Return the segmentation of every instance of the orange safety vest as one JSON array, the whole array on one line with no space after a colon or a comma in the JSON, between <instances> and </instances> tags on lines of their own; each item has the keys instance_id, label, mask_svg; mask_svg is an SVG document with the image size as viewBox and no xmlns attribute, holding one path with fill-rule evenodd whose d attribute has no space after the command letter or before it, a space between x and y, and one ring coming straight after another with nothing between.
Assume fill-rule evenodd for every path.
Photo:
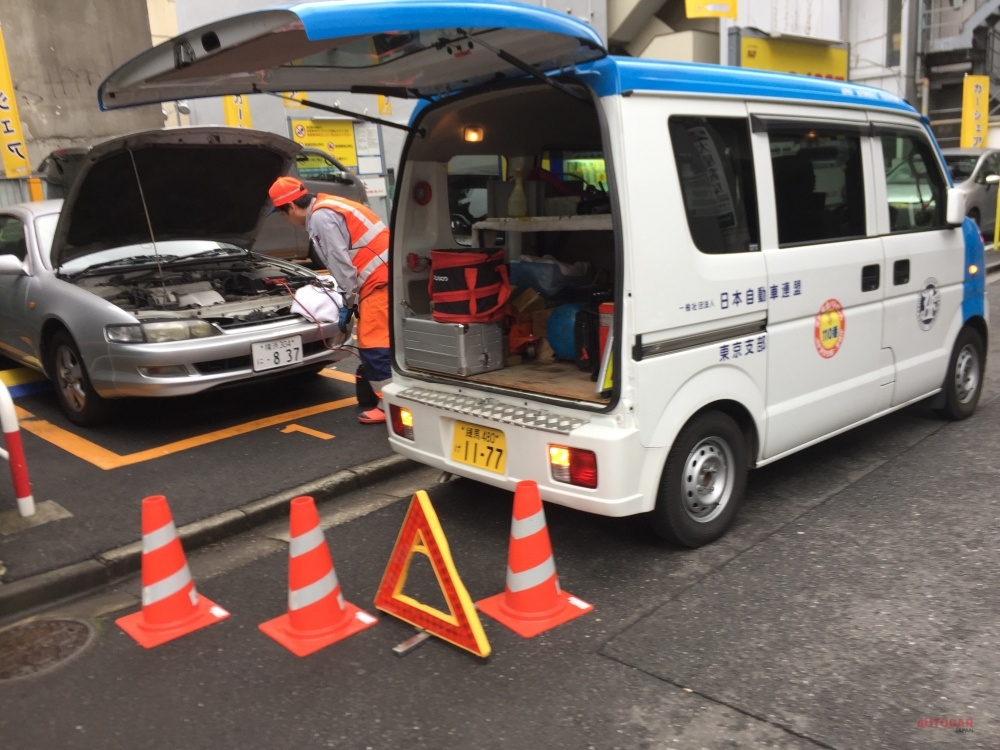
<instances>
[{"instance_id":1,"label":"orange safety vest","mask_svg":"<svg viewBox=\"0 0 1000 750\"><path fill-rule=\"evenodd\" d=\"M313 204L311 210L328 209L338 212L345 220L351 240L350 254L351 261L356 270L359 282L358 297L363 298L379 287L388 285L388 262L389 230L377 214L363 204L327 194L319 194Z\"/></svg>"}]
</instances>

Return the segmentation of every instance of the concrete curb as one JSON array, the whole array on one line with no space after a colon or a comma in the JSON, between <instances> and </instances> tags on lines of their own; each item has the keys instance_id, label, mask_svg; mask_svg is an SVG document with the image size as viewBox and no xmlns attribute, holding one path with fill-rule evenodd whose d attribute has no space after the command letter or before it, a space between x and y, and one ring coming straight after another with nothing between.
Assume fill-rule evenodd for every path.
<instances>
[{"instance_id":1,"label":"concrete curb","mask_svg":"<svg viewBox=\"0 0 1000 750\"><path fill-rule=\"evenodd\" d=\"M312 496L318 505L349 493L417 469L422 465L398 455L388 457L342 471L272 496L255 501L179 528L178 533L186 553L249 530L286 515L291 500L300 496ZM43 605L98 588L141 569L141 540L96 555L90 559L13 582L0 585L0 619Z\"/></svg>"}]
</instances>

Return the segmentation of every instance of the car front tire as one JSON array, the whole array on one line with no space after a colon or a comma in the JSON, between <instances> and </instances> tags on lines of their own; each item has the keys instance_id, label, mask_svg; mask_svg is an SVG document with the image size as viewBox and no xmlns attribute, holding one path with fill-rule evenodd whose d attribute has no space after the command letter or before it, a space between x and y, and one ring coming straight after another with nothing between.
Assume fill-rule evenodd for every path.
<instances>
[{"instance_id":1,"label":"car front tire","mask_svg":"<svg viewBox=\"0 0 1000 750\"><path fill-rule=\"evenodd\" d=\"M953 420L963 420L972 415L977 406L982 390L985 367L985 347L981 337L973 328L966 327L961 330L953 348L943 389L944 400L943 405L937 410L940 415Z\"/></svg>"},{"instance_id":2,"label":"car front tire","mask_svg":"<svg viewBox=\"0 0 1000 750\"><path fill-rule=\"evenodd\" d=\"M55 386L59 404L68 419L74 424L87 427L94 426L106 420L113 412L113 404L96 393L92 386L77 345L68 332L60 331L54 335L50 348L49 367Z\"/></svg>"}]
</instances>

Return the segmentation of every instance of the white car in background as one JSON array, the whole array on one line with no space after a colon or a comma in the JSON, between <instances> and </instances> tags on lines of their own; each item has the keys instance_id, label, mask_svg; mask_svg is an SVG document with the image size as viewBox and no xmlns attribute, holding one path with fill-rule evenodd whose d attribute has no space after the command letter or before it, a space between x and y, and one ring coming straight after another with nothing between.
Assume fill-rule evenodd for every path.
<instances>
[{"instance_id":1,"label":"white car in background","mask_svg":"<svg viewBox=\"0 0 1000 750\"><path fill-rule=\"evenodd\" d=\"M998 187L997 183L987 182L986 178L991 175L1000 175L1000 149L944 148L941 153L951 174L954 185L965 194L967 215L975 221L984 235L991 239L995 228Z\"/></svg>"}]
</instances>

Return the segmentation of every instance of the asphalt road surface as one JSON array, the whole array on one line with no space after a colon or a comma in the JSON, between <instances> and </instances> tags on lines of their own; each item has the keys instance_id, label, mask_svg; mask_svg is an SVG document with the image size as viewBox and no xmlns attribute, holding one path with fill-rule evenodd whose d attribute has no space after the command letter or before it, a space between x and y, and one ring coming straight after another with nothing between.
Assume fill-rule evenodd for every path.
<instances>
[{"instance_id":1,"label":"asphalt road surface","mask_svg":"<svg viewBox=\"0 0 1000 750\"><path fill-rule=\"evenodd\" d=\"M379 617L377 625L300 659L257 629L286 610L288 593L287 522L280 521L189 555L190 566L200 592L233 614L230 618L151 650L143 649L115 624L115 618L139 610L137 575L101 592L36 613L29 625L61 618L90 624L94 634L82 648L47 649L34 676L0 680L0 735L10 747L110 748L553 748L995 748L1000 746L1000 620L1000 494L1000 403L997 376L990 370L979 412L962 423L943 422L921 404L754 472L739 519L727 537L698 551L682 551L658 544L639 519L604 519L549 506L545 514L562 589L593 605L594 611L527 640L484 615L480 619L493 653L484 660L434 637L404 657L392 650L415 630L372 606L415 489L428 489L460 580L474 601L499 593L505 584L512 495L460 479L438 485L436 472L422 471L347 495L322 507L326 538L346 600ZM418 551L403 594L438 610L444 606L430 565ZM7 654L31 649L28 638Z\"/></svg>"}]
</instances>

